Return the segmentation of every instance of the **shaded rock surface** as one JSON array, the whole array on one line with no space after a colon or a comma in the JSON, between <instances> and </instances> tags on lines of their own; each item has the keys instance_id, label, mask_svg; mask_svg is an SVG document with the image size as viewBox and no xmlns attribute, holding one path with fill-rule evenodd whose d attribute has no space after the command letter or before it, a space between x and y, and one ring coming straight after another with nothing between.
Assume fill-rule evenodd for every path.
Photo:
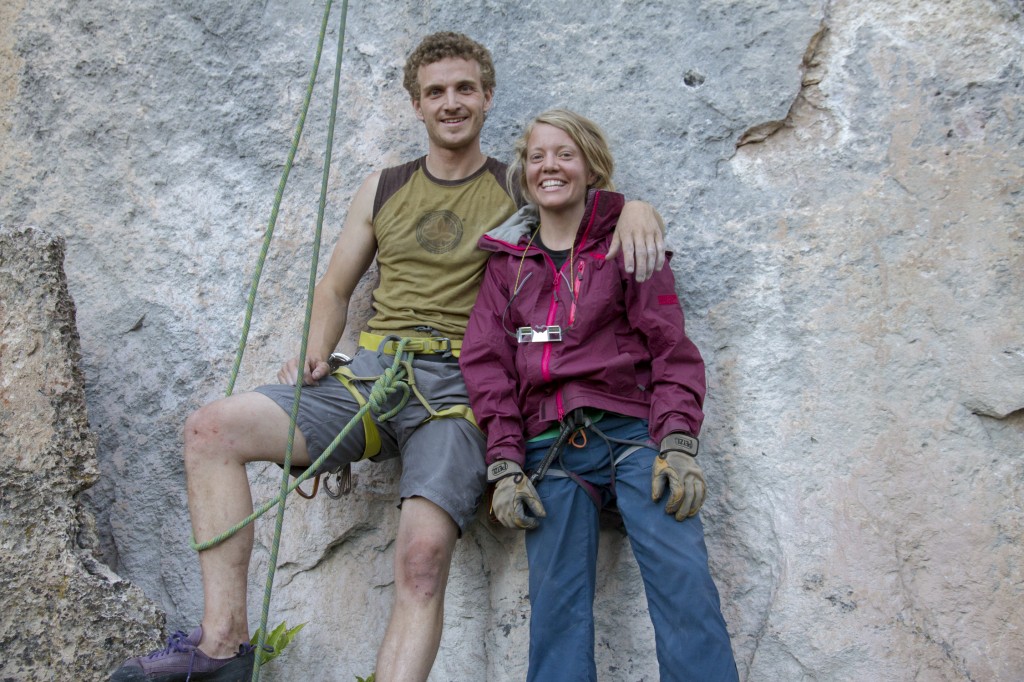
<instances>
[{"instance_id":1,"label":"shaded rock surface","mask_svg":"<svg viewBox=\"0 0 1024 682\"><path fill-rule=\"evenodd\" d=\"M1024 618L1021 614L1024 507L1024 214L1023 10L1018 0L850 0L539 2L422 3L404 1L351 6L324 243L333 244L351 196L369 171L424 153L423 134L400 85L403 58L426 32L450 28L467 32L493 49L498 73L496 104L484 132L485 150L503 159L527 118L553 105L574 107L604 125L616 154L618 188L653 203L666 219L690 334L706 356L710 388L701 455L712 493L703 513L713 568L744 680L1024 680ZM118 0L98 4L19 0L0 6L0 223L32 224L66 239L68 284L77 302L86 398L99 458L97 483L79 496L97 518L98 554L160 606L176 628L201 617L198 565L190 549L180 452L182 424L189 411L224 392L239 334L246 294L312 60L321 3ZM309 624L264 679L335 680L370 673L389 607L397 467L358 465L356 492L347 499L291 502L271 618ZM458 543L434 681L524 679L529 609L522 539L480 522ZM298 346L326 127L326 73L296 159L263 280L237 390L263 383ZM625 537L608 530L601 537L597 656L602 680L655 680L658 676L641 583ZM258 617L272 523L259 523L251 589L250 618ZM275 494L277 468L252 467L257 499ZM355 321L366 319L368 275Z\"/></svg>"},{"instance_id":2,"label":"shaded rock surface","mask_svg":"<svg viewBox=\"0 0 1024 682\"><path fill-rule=\"evenodd\" d=\"M149 645L162 632L164 617L138 587L121 578L93 554L97 541L92 513L81 505L80 495L97 481L96 440L88 428L78 335L75 328L75 309L63 274L64 241L34 230L0 230L0 447L5 465L0 476L0 680L104 680L125 649Z\"/></svg>"}]
</instances>

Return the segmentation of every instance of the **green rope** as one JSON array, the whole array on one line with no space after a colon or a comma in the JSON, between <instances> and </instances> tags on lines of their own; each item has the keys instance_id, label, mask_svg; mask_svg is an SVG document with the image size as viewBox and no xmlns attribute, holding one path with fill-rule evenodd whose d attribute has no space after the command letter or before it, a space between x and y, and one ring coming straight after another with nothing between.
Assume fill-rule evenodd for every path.
<instances>
[{"instance_id":1,"label":"green rope","mask_svg":"<svg viewBox=\"0 0 1024 682\"><path fill-rule=\"evenodd\" d=\"M284 192L302 135L318 72L330 12L333 0L327 0L321 26L313 65L291 145L273 202L270 216L248 294L241 334L225 395L230 396L233 392L246 346L259 284L274 232ZM347 12L347 1L342 12ZM344 26L344 15L341 24Z\"/></svg>"},{"instance_id":2,"label":"green rope","mask_svg":"<svg viewBox=\"0 0 1024 682\"><path fill-rule=\"evenodd\" d=\"M318 267L318 263L333 147L333 141L337 110L347 11L347 0L343 0L337 47L332 94L318 210L308 284L306 306L298 364L298 370L282 475L280 497L276 520L274 537L268 562L268 568L262 607L256 659L253 671L252 682L258 682L260 670L258 653L264 650L268 629L269 610L283 526L285 507L285 497L288 493L295 432L305 368L308 339ZM320 38L321 44L333 0L327 0Z\"/></svg>"},{"instance_id":3,"label":"green rope","mask_svg":"<svg viewBox=\"0 0 1024 682\"><path fill-rule=\"evenodd\" d=\"M273 583L282 532L286 496L312 475L369 409L380 410L387 395L397 390L404 390L403 406L407 400L409 388L399 389L404 383L403 375L396 371L382 377L373 388L374 400L367 403L314 463L290 485L289 481L297 415L301 392L316 279L335 127L348 2L343 0L339 30L328 132L306 306L299 360L299 372L292 409L280 491L277 497L263 505L246 519L208 542L197 543L193 535L189 543L195 551L203 551L223 542L279 503L278 512L268 569L252 682L258 682L260 670L259 654L266 646L267 624ZM270 217L248 295L242 331L225 395L232 395L247 342L259 283L272 239L284 192L302 135L317 76L333 0L326 0L312 69L290 149L274 199ZM399 345L393 369L400 369L404 345Z\"/></svg>"}]
</instances>

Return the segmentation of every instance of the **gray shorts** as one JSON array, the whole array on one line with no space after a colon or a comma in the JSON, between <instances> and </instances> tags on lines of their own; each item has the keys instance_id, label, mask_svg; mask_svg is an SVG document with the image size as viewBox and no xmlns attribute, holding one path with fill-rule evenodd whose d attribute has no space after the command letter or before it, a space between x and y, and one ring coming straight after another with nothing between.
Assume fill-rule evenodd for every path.
<instances>
[{"instance_id":1,"label":"gray shorts","mask_svg":"<svg viewBox=\"0 0 1024 682\"><path fill-rule=\"evenodd\" d=\"M486 485L485 451L486 439L479 429L467 420L457 417L427 420L429 414L413 394L401 411L386 422L375 421L380 435L381 453L372 459L377 461L401 456L403 467L398 491L402 500L416 496L429 500L446 511L462 531L472 519ZM361 407L346 387L333 376L321 380L318 386L303 386L296 424L305 439L311 461L317 460ZM441 360L438 355L416 356L413 362L416 387L435 411L468 403L468 397L457 360ZM321 472L335 471L363 457L365 444L363 425L358 422L320 467ZM355 376L378 376L391 366L395 357L360 348L349 367ZM290 416L294 397L294 385L274 384L254 389L273 400ZM373 381L355 383L365 399L369 394ZM398 404L402 393L397 392L388 399L387 407Z\"/></svg>"}]
</instances>

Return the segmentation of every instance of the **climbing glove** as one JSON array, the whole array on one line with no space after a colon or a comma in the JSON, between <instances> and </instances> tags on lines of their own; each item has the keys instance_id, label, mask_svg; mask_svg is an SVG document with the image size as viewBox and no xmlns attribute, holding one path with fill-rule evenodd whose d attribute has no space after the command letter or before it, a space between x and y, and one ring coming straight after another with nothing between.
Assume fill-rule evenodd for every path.
<instances>
[{"instance_id":1,"label":"climbing glove","mask_svg":"<svg viewBox=\"0 0 1024 682\"><path fill-rule=\"evenodd\" d=\"M533 485L517 463L507 460L499 460L488 466L488 482L493 483L495 487L492 495L491 510L496 519L503 525L511 529L534 529L538 524L536 517L545 517L546 513ZM526 507L532 513L533 517L526 516Z\"/></svg>"},{"instance_id":2,"label":"climbing glove","mask_svg":"<svg viewBox=\"0 0 1024 682\"><path fill-rule=\"evenodd\" d=\"M660 448L660 454L655 458L652 473L652 500L656 502L661 498L667 482L669 490L668 499L665 508L666 513L674 515L678 522L697 514L706 496L706 483L700 467L695 460L699 443L698 438L681 433L673 433L663 439Z\"/></svg>"}]
</instances>

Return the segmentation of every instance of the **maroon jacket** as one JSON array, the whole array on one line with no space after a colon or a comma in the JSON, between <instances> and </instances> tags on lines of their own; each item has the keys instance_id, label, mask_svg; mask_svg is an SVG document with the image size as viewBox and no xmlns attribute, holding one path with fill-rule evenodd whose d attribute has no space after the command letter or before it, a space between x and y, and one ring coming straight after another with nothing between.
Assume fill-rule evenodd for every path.
<instances>
[{"instance_id":1,"label":"maroon jacket","mask_svg":"<svg viewBox=\"0 0 1024 682\"><path fill-rule=\"evenodd\" d=\"M535 245L526 246L538 220L535 208L527 206L478 241L481 249L493 251L463 341L460 362L476 419L488 437L487 463L504 458L524 465L524 439L540 434L574 408L589 407L649 420L650 435L656 442L673 431L697 435L703 419L702 406L706 389L704 367L700 353L684 332L684 319L669 266L641 284L625 271L621 254L611 263L604 258L625 199L619 193L591 190L571 258L557 272L549 255ZM515 334L518 327L561 325L561 342L518 343Z\"/></svg>"}]
</instances>

